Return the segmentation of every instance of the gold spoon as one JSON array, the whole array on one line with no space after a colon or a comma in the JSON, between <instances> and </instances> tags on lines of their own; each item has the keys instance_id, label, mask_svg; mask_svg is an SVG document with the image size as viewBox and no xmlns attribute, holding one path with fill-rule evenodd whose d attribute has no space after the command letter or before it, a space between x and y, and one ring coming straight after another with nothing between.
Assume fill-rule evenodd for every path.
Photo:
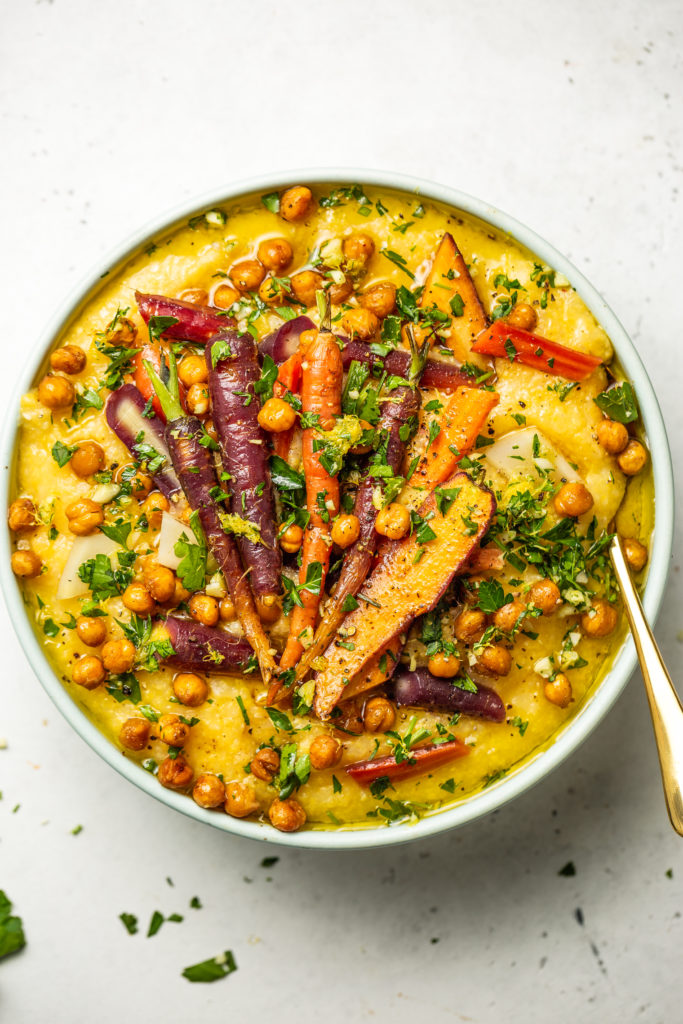
<instances>
[{"instance_id":1,"label":"gold spoon","mask_svg":"<svg viewBox=\"0 0 683 1024\"><path fill-rule=\"evenodd\" d=\"M643 677L653 723L667 808L672 826L679 835L683 836L683 708L644 614L641 603L631 578L620 537L616 534L610 546L610 554L619 584L636 649Z\"/></svg>"}]
</instances>

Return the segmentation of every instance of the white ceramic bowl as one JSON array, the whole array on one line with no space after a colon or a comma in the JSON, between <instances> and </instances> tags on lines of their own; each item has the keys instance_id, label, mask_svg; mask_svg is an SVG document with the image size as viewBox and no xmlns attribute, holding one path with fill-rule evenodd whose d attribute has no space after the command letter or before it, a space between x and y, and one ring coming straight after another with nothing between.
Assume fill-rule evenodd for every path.
<instances>
[{"instance_id":1,"label":"white ceramic bowl","mask_svg":"<svg viewBox=\"0 0 683 1024\"><path fill-rule=\"evenodd\" d=\"M387 172L332 168L315 170L304 169L242 181L198 197L157 218L117 248L86 277L56 313L35 345L30 360L19 377L2 436L2 464L13 467L20 398L34 383L48 353L68 323L78 316L86 300L97 290L104 272L113 270L164 232L168 232L196 213L229 202L244 194L270 192L294 183L331 184L358 183L405 190L470 213L513 237L568 279L610 337L623 370L634 383L652 456L656 510L643 605L650 622L655 619L663 596L672 549L674 498L671 456L658 402L641 360L619 320L584 276L561 254L529 228L489 204L451 188L420 179ZM415 824L279 833L267 823L244 821L200 808L191 798L164 788L135 762L125 759L81 711L58 679L26 614L21 591L10 569L11 544L8 530L2 530L0 541L0 579L14 628L34 670L47 693L78 734L117 771L153 797L198 820L237 835L285 845L329 850L365 848L406 842L451 829L485 815L523 793L550 772L574 751L612 706L626 684L636 665L635 649L630 636L615 656L611 667L579 712L556 735L548 747L527 759L502 780L449 809L433 813ZM2 476L0 507L7 507L11 472Z\"/></svg>"}]
</instances>

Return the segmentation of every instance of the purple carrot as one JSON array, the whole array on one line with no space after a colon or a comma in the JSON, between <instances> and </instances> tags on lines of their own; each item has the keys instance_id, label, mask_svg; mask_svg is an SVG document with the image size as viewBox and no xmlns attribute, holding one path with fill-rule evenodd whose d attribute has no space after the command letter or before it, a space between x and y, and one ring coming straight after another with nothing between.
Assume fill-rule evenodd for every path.
<instances>
[{"instance_id":1,"label":"purple carrot","mask_svg":"<svg viewBox=\"0 0 683 1024\"><path fill-rule=\"evenodd\" d=\"M306 330L312 329L316 326L311 319L306 316L299 316L283 324L276 330L268 334L259 344L259 350L262 356L267 354L279 365L284 362L298 349L301 333Z\"/></svg>"},{"instance_id":2,"label":"purple carrot","mask_svg":"<svg viewBox=\"0 0 683 1024\"><path fill-rule=\"evenodd\" d=\"M450 681L436 678L425 667L414 671L402 670L397 674L394 684L394 698L398 706L410 706L456 712L484 718L492 721L501 722L505 720L505 705L497 693L488 687L477 685L477 691L473 692L462 689Z\"/></svg>"},{"instance_id":3,"label":"purple carrot","mask_svg":"<svg viewBox=\"0 0 683 1024\"><path fill-rule=\"evenodd\" d=\"M352 362L357 361L369 366L383 368L387 373L408 378L412 355L407 349L391 349L386 356L371 352L371 345L357 341L342 339L343 343L342 356L345 372ZM461 386L475 387L474 378L463 372L459 367L448 362L428 359L425 364L420 383L423 388L435 388L445 391L451 391Z\"/></svg>"},{"instance_id":4,"label":"purple carrot","mask_svg":"<svg viewBox=\"0 0 683 1024\"><path fill-rule=\"evenodd\" d=\"M277 670L269 642L257 613L249 584L244 574L238 550L233 536L225 532L220 518L225 514L213 495L218 484L210 453L202 443L206 435L201 421L196 417L185 414L179 402L177 368L173 354L169 353L169 383L165 385L149 362L144 363L167 420L165 434L173 465L191 508L197 512L207 542L223 574L232 600L248 641L256 653L264 682L269 682L272 675Z\"/></svg>"},{"instance_id":5,"label":"purple carrot","mask_svg":"<svg viewBox=\"0 0 683 1024\"><path fill-rule=\"evenodd\" d=\"M159 295L153 295L136 292L135 296L140 314L147 324L152 317L173 317L177 322L166 328L161 335L165 338L189 341L198 344L205 344L215 335L226 328L234 325L234 318L224 315L217 309Z\"/></svg>"},{"instance_id":6,"label":"purple carrot","mask_svg":"<svg viewBox=\"0 0 683 1024\"><path fill-rule=\"evenodd\" d=\"M201 624L189 619L170 617L160 624L165 627L174 651L174 656L163 660L163 664L187 671L215 672L220 673L243 672L248 666L253 653L250 645L245 639L233 636L225 631Z\"/></svg>"},{"instance_id":7,"label":"purple carrot","mask_svg":"<svg viewBox=\"0 0 683 1024\"><path fill-rule=\"evenodd\" d=\"M256 343L250 335L227 331L220 334L206 350L213 420L220 444L223 465L228 474L233 513L258 530L260 542L238 534L237 543L260 612L272 606L281 590L282 557L278 542L273 491L269 463L269 448L267 436L257 420L261 405L253 387L260 377Z\"/></svg>"},{"instance_id":8,"label":"purple carrot","mask_svg":"<svg viewBox=\"0 0 683 1024\"><path fill-rule=\"evenodd\" d=\"M136 459L142 461L135 445L141 443L150 446L165 459L164 464L152 475L157 487L169 500L176 503L182 499L182 490L180 482L172 466L171 456L165 438L165 425L157 415L142 416L146 405L144 397L133 384L125 384L107 398L105 413L108 425L126 446Z\"/></svg>"}]
</instances>

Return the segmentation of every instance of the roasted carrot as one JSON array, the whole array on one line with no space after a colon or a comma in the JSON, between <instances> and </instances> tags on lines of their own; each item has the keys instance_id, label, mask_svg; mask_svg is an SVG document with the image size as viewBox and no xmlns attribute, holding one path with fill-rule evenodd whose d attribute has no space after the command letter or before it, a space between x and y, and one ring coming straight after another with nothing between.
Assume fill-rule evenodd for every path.
<instances>
[{"instance_id":1,"label":"roasted carrot","mask_svg":"<svg viewBox=\"0 0 683 1024\"><path fill-rule=\"evenodd\" d=\"M508 359L512 362L516 361L551 375L560 376L575 381L586 380L603 361L599 358L568 347L506 323L502 320L497 320L491 327L481 333L473 347L474 352Z\"/></svg>"},{"instance_id":2,"label":"roasted carrot","mask_svg":"<svg viewBox=\"0 0 683 1024\"><path fill-rule=\"evenodd\" d=\"M325 650L344 617L347 598L353 598L362 585L371 567L378 539L375 527L378 511L377 492L384 494L387 478L399 475L407 442L405 426L417 421L421 400L418 384L425 365L429 341L418 348L412 330L409 329L411 360L405 385L396 386L382 403L376 433L381 440L381 457L379 452L371 458L368 469L358 488L353 511L359 522L360 530L358 538L345 554L339 578L311 644L299 662L296 675L297 681L302 680L310 669L313 660Z\"/></svg>"},{"instance_id":3,"label":"roasted carrot","mask_svg":"<svg viewBox=\"0 0 683 1024\"><path fill-rule=\"evenodd\" d=\"M224 532L221 522L221 512L213 495L218 486L211 455L202 443L205 433L202 423L197 417L186 415L179 402L177 371L174 355L169 353L170 376L167 386L163 383L150 363L145 366L167 419L165 437L175 471L191 508L197 512L207 542L224 576L230 595L246 637L256 654L264 682L268 683L277 670L269 642L257 613L252 593L244 572L234 537Z\"/></svg>"},{"instance_id":4,"label":"roasted carrot","mask_svg":"<svg viewBox=\"0 0 683 1024\"><path fill-rule=\"evenodd\" d=\"M488 417L500 399L496 392L467 388L459 388L444 400L444 408L439 417L440 432L428 447L409 481L410 489L403 499L414 509L424 500L425 494L448 478L455 470L461 458L473 449L477 438L485 427Z\"/></svg>"},{"instance_id":5,"label":"roasted carrot","mask_svg":"<svg viewBox=\"0 0 683 1024\"><path fill-rule=\"evenodd\" d=\"M350 681L380 649L407 629L415 618L435 607L455 575L463 571L489 526L495 510L495 498L489 490L478 486L463 472L454 474L443 486L448 495L442 502L433 493L419 509L421 526L402 541L390 542L382 547L378 562L358 594L358 607L347 615L343 623L343 640L333 642L324 653L324 667L316 675L314 709L319 718L327 719Z\"/></svg>"},{"instance_id":6,"label":"roasted carrot","mask_svg":"<svg viewBox=\"0 0 683 1024\"><path fill-rule=\"evenodd\" d=\"M445 233L438 248L421 296L421 306L426 309L434 306L451 317L452 321L447 343L461 362L469 362L486 369L490 368L487 360L472 352L472 344L479 334L488 327L489 322L464 259L453 238L449 233Z\"/></svg>"},{"instance_id":7,"label":"roasted carrot","mask_svg":"<svg viewBox=\"0 0 683 1024\"><path fill-rule=\"evenodd\" d=\"M354 676L344 690L344 700L351 699L359 695L382 685L392 677L399 663L400 654L403 644L402 638L398 636L393 638L370 659L359 673Z\"/></svg>"},{"instance_id":8,"label":"roasted carrot","mask_svg":"<svg viewBox=\"0 0 683 1024\"><path fill-rule=\"evenodd\" d=\"M329 564L331 544L331 521L339 513L340 491L338 478L327 473L320 460L320 453L313 449L319 436L319 428L330 429L334 424L334 417L341 414L343 367L340 349L334 336L323 329L308 345L303 353L301 395L303 416L310 420L315 417L318 425L306 426L303 432L303 463L306 486L306 501L310 519L304 535L299 583L301 606L295 605L291 613L289 637L280 662L281 669L291 668L297 663L304 650L303 640L312 640L321 596L323 592ZM309 579L316 579L316 586L309 590L304 587Z\"/></svg>"},{"instance_id":9,"label":"roasted carrot","mask_svg":"<svg viewBox=\"0 0 683 1024\"><path fill-rule=\"evenodd\" d=\"M218 333L235 324L234 319L222 313L217 309L163 296L136 292L135 296L139 311L146 324L151 318L166 317L173 320L162 333L163 338L185 340L198 344L205 344Z\"/></svg>"},{"instance_id":10,"label":"roasted carrot","mask_svg":"<svg viewBox=\"0 0 683 1024\"><path fill-rule=\"evenodd\" d=\"M417 747L409 751L409 755L400 762L394 754L351 764L345 767L345 772L359 784L368 786L378 779L383 778L394 780L418 775L432 770L453 760L469 754L470 748L459 740L455 739L437 745Z\"/></svg>"}]
</instances>

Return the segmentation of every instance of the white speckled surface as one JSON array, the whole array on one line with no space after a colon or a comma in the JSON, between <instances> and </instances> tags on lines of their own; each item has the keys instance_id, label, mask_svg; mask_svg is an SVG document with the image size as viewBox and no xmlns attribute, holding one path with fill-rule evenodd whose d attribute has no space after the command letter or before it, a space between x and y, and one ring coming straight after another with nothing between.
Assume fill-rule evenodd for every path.
<instances>
[{"instance_id":1,"label":"white speckled surface","mask_svg":"<svg viewBox=\"0 0 683 1024\"><path fill-rule=\"evenodd\" d=\"M188 195L252 173L298 165L366 164L432 177L488 199L538 230L568 255L602 291L638 345L664 406L679 482L683 468L680 325L683 12L677 1L560 4L530 0L522 6L449 0L291 3L131 0L94 6L81 0L5 0L0 13L1 214L0 281L6 310L0 407L7 403L13 372L47 317L93 261L146 219ZM593 737L554 775L509 808L457 832L409 847L343 855L284 851L274 868L258 866L267 849L205 829L150 800L109 770L58 717L28 667L3 614L0 731L9 744L0 754L0 880L24 920L29 945L22 954L0 962L0 1017L15 1024L140 1021L311 1020L459 1021L517 1024L632 1021L667 1024L681 1019L680 947L683 940L683 846L668 827L644 696L637 678ZM657 634L673 674L680 676L683 590L676 558ZM182 967L228 948L235 952L240 971L214 986L193 986L180 977ZM154 909L186 916L147 940L145 926ZM139 915L143 933L130 938L117 918L121 910ZM557 876L570 859L577 875ZM187 907L196 893L204 908Z\"/></svg>"}]
</instances>

